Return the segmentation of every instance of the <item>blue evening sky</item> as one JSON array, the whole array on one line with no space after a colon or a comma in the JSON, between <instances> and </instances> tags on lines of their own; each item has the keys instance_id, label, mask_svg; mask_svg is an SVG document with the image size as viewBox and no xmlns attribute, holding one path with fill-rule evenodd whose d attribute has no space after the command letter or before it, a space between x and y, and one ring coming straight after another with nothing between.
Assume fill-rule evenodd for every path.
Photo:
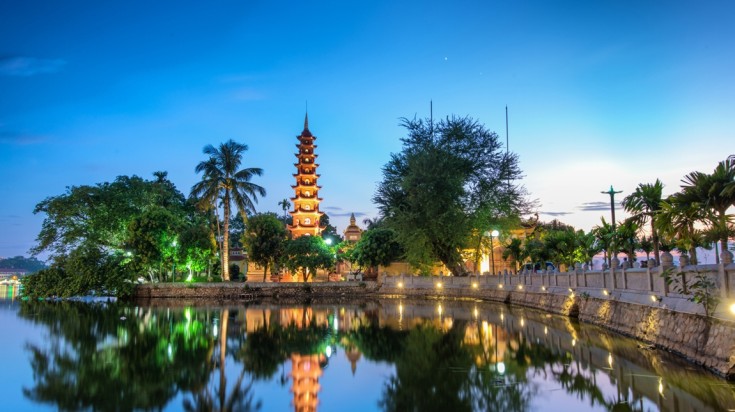
<instances>
[{"instance_id":1,"label":"blue evening sky","mask_svg":"<svg viewBox=\"0 0 735 412\"><path fill-rule=\"evenodd\" d=\"M342 231L352 211L361 219L377 215L371 198L389 154L400 150L399 117L429 116L429 102L433 100L435 118L453 114L474 116L505 140L505 105L510 109L510 150L519 154L527 188L540 202L541 219L557 218L587 231L609 214L609 196L599 193L614 185L621 199L639 184L663 180L666 194L678 191L681 177L694 170L709 172L735 150L735 3L728 1L373 1L369 2L323 1L63 1L3 0L0 7L0 257L24 254L33 244L43 217L32 215L33 206L46 197L64 193L65 187L113 180L118 175L138 175L151 179L153 171L164 170L185 195L197 179L194 166L203 159L202 147L232 138L250 145L244 164L265 168L264 176L255 180L269 192L258 204L259 211L281 211L276 202L292 195L296 136L301 132L307 100L311 130L317 137L324 209Z\"/></svg>"}]
</instances>

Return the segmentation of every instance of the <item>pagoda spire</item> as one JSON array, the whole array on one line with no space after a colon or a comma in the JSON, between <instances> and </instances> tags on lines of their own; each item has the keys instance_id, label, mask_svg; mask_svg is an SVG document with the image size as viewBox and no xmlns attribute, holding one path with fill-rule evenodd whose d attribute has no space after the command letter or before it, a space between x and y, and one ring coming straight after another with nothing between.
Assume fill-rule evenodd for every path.
<instances>
[{"instance_id":1,"label":"pagoda spire","mask_svg":"<svg viewBox=\"0 0 735 412\"><path fill-rule=\"evenodd\" d=\"M304 131L308 131L309 130L308 123L308 109L305 114L304 127Z\"/></svg>"}]
</instances>

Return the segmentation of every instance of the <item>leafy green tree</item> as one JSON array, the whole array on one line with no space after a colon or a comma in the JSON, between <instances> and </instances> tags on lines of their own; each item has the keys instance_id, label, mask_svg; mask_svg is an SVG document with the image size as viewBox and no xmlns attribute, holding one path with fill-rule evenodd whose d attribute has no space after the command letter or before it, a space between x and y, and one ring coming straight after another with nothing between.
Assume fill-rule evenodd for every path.
<instances>
[{"instance_id":1,"label":"leafy green tree","mask_svg":"<svg viewBox=\"0 0 735 412\"><path fill-rule=\"evenodd\" d=\"M613 252L613 246L615 239L615 232L613 229L612 225L605 220L604 217L601 217L601 224L593 228L592 232L597 240L597 243L601 249L605 252L605 261L610 264Z\"/></svg>"},{"instance_id":2,"label":"leafy green tree","mask_svg":"<svg viewBox=\"0 0 735 412\"><path fill-rule=\"evenodd\" d=\"M228 140L217 148L211 145L204 146L203 154L210 156L207 160L200 162L195 169L197 173L203 173L202 179L191 188L191 196L197 200L197 205L203 209L217 208L221 204L223 208L224 223L223 232L223 239L220 253L222 262L223 280L229 280L229 229L231 209L233 205L242 214L255 213L254 204L257 200L257 196L265 196L266 192L264 188L251 182L252 177L262 175L262 168L246 168L240 169L244 154L248 149L247 145Z\"/></svg>"},{"instance_id":3,"label":"leafy green tree","mask_svg":"<svg viewBox=\"0 0 735 412\"><path fill-rule=\"evenodd\" d=\"M337 232L337 228L331 224L329 216L325 213L320 219L320 223L324 228L321 233L321 237L324 239L330 239L336 245L344 240L342 236Z\"/></svg>"},{"instance_id":4,"label":"leafy green tree","mask_svg":"<svg viewBox=\"0 0 735 412\"><path fill-rule=\"evenodd\" d=\"M584 233L583 231L577 231L577 246L575 253L576 258L575 261L588 263L591 265L593 257L602 251L593 232Z\"/></svg>"},{"instance_id":5,"label":"leafy green tree","mask_svg":"<svg viewBox=\"0 0 735 412\"><path fill-rule=\"evenodd\" d=\"M155 207L134 218L128 225L127 241L124 248L132 253L132 259L134 266L137 270L146 270L152 282L157 275L159 281L162 280L161 275L166 269L171 268L173 273L173 266L176 262L175 255L178 239L178 231L182 225L181 221L165 208Z\"/></svg>"},{"instance_id":6,"label":"leafy green tree","mask_svg":"<svg viewBox=\"0 0 735 412\"><path fill-rule=\"evenodd\" d=\"M663 236L667 239L671 239L675 241L680 249L684 251L690 256L692 264L697 264L697 247L706 246L704 232L697 227L698 222L702 222L706 221L707 215L706 211L699 206L699 202L695 201L688 196L682 193L677 193L670 196L662 202L661 209L656 217L657 223Z\"/></svg>"},{"instance_id":7,"label":"leafy green tree","mask_svg":"<svg viewBox=\"0 0 735 412\"><path fill-rule=\"evenodd\" d=\"M659 239L658 230L655 217L662 207L662 197L663 183L658 179L652 184L639 184L635 191L631 194L625 197L622 202L623 208L632 215L631 217L639 227L643 227L646 223L650 223L651 237L654 250L654 257L657 265L660 265Z\"/></svg>"},{"instance_id":8,"label":"leafy green tree","mask_svg":"<svg viewBox=\"0 0 735 412\"><path fill-rule=\"evenodd\" d=\"M248 259L263 267L264 269L263 281L266 282L266 275L270 265L272 274L273 272L272 266L279 262L284 253L288 232L282 223L274 213L264 213L251 216L248 220L243 242L248 253Z\"/></svg>"},{"instance_id":9,"label":"leafy green tree","mask_svg":"<svg viewBox=\"0 0 735 412\"><path fill-rule=\"evenodd\" d=\"M546 254L557 267L562 263L569 267L573 267L575 259L575 253L577 249L577 238L576 233L572 230L554 230L547 232L543 238L544 245L546 250Z\"/></svg>"},{"instance_id":10,"label":"leafy green tree","mask_svg":"<svg viewBox=\"0 0 735 412\"><path fill-rule=\"evenodd\" d=\"M636 250L640 249L640 244L637 235L640 229L637 219L631 218L625 220L622 224L618 225L615 233L616 239L614 243L618 250L626 254L631 265L636 259Z\"/></svg>"},{"instance_id":11,"label":"leafy green tree","mask_svg":"<svg viewBox=\"0 0 735 412\"><path fill-rule=\"evenodd\" d=\"M682 195L687 202L696 203L707 212L705 220L709 225L709 231L719 239L722 251L726 251L728 238L733 235L733 215L727 213L728 209L735 205L735 190L731 189L735 180L735 162L729 159L718 163L712 174L696 171L686 175L682 181Z\"/></svg>"},{"instance_id":12,"label":"leafy green tree","mask_svg":"<svg viewBox=\"0 0 735 412\"><path fill-rule=\"evenodd\" d=\"M242 214L238 213L233 216L230 219L229 231L230 247L243 247L242 241L246 228L246 223L244 218Z\"/></svg>"},{"instance_id":13,"label":"leafy green tree","mask_svg":"<svg viewBox=\"0 0 735 412\"><path fill-rule=\"evenodd\" d=\"M164 207L176 214L183 213L186 207L183 195L167 180L150 182L136 176L120 176L112 183L105 182L92 186L75 186L68 188L65 194L47 198L35 206L34 213L42 213L46 215L32 253L36 254L46 252L53 258L66 255L81 245L86 244L102 248L119 250L127 239L127 228L130 221L152 206Z\"/></svg>"},{"instance_id":14,"label":"leafy green tree","mask_svg":"<svg viewBox=\"0 0 735 412\"><path fill-rule=\"evenodd\" d=\"M516 271L520 270L520 265L524 258L526 257L524 252L522 240L517 238L513 238L506 244L502 253L502 258L507 261L508 260L512 260Z\"/></svg>"},{"instance_id":15,"label":"leafy green tree","mask_svg":"<svg viewBox=\"0 0 735 412\"><path fill-rule=\"evenodd\" d=\"M207 269L207 278L211 280L211 273L212 261L216 252L216 244L213 233L204 222L194 222L186 226L179 234L179 244L177 249L178 255L178 261L182 263L185 268L189 270L189 274L200 273Z\"/></svg>"},{"instance_id":16,"label":"leafy green tree","mask_svg":"<svg viewBox=\"0 0 735 412\"><path fill-rule=\"evenodd\" d=\"M0 267L4 268L25 270L29 273L33 273L43 269L47 268L46 264L35 257L31 257L27 258L22 256L17 256L9 258L0 259Z\"/></svg>"},{"instance_id":17,"label":"leafy green tree","mask_svg":"<svg viewBox=\"0 0 735 412\"><path fill-rule=\"evenodd\" d=\"M391 229L384 228L382 229L374 229L364 232L361 238L355 246L351 256L353 262L362 267L375 267L380 265L387 266L391 263L401 258L403 254L403 250L397 239L395 231Z\"/></svg>"},{"instance_id":18,"label":"leafy green tree","mask_svg":"<svg viewBox=\"0 0 735 412\"><path fill-rule=\"evenodd\" d=\"M142 216L156 215L169 221L186 222L193 218L195 211L184 197L166 177L166 172L156 172L154 181L148 181L136 176L119 176L113 183L106 182L91 186L79 186L68 188L64 194L47 198L37 205L34 212L46 214L33 253L50 253L52 270L42 276L61 276L71 278L61 284L72 288L66 293L56 289L55 295L82 294L88 292L77 287L85 285L94 285L94 290L124 290L116 276L124 275L129 283L139 276L139 271L149 271L148 267L141 266L142 259L153 256L128 256L131 222L141 223ZM84 270L72 270L72 266L79 262L102 266L88 268ZM74 279L84 276L106 276L110 276L109 281ZM112 262L118 262L120 267L113 270L108 266ZM43 282L28 281L29 289ZM156 226L161 222L148 222L149 227ZM27 293L40 294L42 290L31 292L27 289ZM170 235L175 236L173 230Z\"/></svg>"},{"instance_id":19,"label":"leafy green tree","mask_svg":"<svg viewBox=\"0 0 735 412\"><path fill-rule=\"evenodd\" d=\"M287 268L294 273L301 272L303 281L307 282L309 278L315 276L318 269L323 269L328 270L334 266L334 258L333 254L322 238L313 236L302 236L286 242L285 253L285 263Z\"/></svg>"},{"instance_id":20,"label":"leafy green tree","mask_svg":"<svg viewBox=\"0 0 735 412\"><path fill-rule=\"evenodd\" d=\"M406 251L406 259L415 267L427 266L439 260L455 275L465 275L465 269L462 263L462 250L467 248L473 231L486 231L485 220L477 218L481 215L499 218L522 215L527 205L524 189L515 183L521 177L517 156L504 150L498 136L471 118L450 117L435 123L428 121L403 119L402 124L407 130L408 136L402 139L403 148L400 153L391 155L391 159L383 168L383 178L373 198L388 226L393 228Z\"/></svg>"}]
</instances>

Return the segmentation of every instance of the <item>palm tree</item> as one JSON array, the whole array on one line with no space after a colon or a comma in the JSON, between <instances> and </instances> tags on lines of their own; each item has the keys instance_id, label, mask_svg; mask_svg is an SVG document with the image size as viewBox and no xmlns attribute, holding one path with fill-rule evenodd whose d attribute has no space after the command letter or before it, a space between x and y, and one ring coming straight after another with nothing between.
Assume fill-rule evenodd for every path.
<instances>
[{"instance_id":1,"label":"palm tree","mask_svg":"<svg viewBox=\"0 0 735 412\"><path fill-rule=\"evenodd\" d=\"M232 203L241 214L246 215L255 211L254 204L257 200L257 195L265 196L266 192L264 188L256 184L250 182L251 178L262 174L262 168L248 168L240 169L244 152L248 150L248 146L234 141L230 139L216 148L211 145L204 146L203 153L209 156L207 160L200 162L194 170L198 173L203 172L202 180L194 185L191 190L191 196L197 199L197 205L202 209L223 207L223 241L221 245L221 253L223 280L229 280L229 227Z\"/></svg>"},{"instance_id":2,"label":"palm tree","mask_svg":"<svg viewBox=\"0 0 735 412\"><path fill-rule=\"evenodd\" d=\"M681 249L686 250L690 257L692 264L696 264L698 260L695 247L703 245L703 240L702 231L695 228L695 223L706 220L706 214L697 201L692 202L682 193L677 193L670 196L662 202L662 208L656 217L657 223L663 237L670 239L676 239Z\"/></svg>"},{"instance_id":3,"label":"palm tree","mask_svg":"<svg viewBox=\"0 0 735 412\"><path fill-rule=\"evenodd\" d=\"M719 163L712 174L695 171L685 176L682 180L682 192L686 200L692 202L697 202L709 212L706 219L710 225L710 229L719 239L722 252L726 251L728 238L732 231L732 222L733 216L727 214L727 209L735 205L735 190L731 190L735 179L735 161L729 159Z\"/></svg>"},{"instance_id":4,"label":"palm tree","mask_svg":"<svg viewBox=\"0 0 735 412\"><path fill-rule=\"evenodd\" d=\"M288 216L288 210L291 206L291 202L286 198L278 202L278 205L281 206L284 213L283 215L285 220Z\"/></svg>"},{"instance_id":5,"label":"palm tree","mask_svg":"<svg viewBox=\"0 0 735 412\"><path fill-rule=\"evenodd\" d=\"M596 226L592 229L592 233L593 233L598 242L599 247L605 252L604 259L607 263L611 264L611 260L613 252L613 245L615 233L612 227L612 225L605 220L604 217L601 217L601 225Z\"/></svg>"},{"instance_id":6,"label":"palm tree","mask_svg":"<svg viewBox=\"0 0 735 412\"><path fill-rule=\"evenodd\" d=\"M624 210L632 214L631 219L641 227L650 221L651 239L653 243L654 255L656 265L660 265L659 239L655 216L661 209L663 183L657 178L654 184L639 184L635 191L624 198L622 203Z\"/></svg>"},{"instance_id":7,"label":"palm tree","mask_svg":"<svg viewBox=\"0 0 735 412\"><path fill-rule=\"evenodd\" d=\"M508 244L505 247L502 253L503 260L513 259L512 260L514 263L516 273L519 269L519 266L524 257L523 254L523 244L521 240L517 238L512 238Z\"/></svg>"}]
</instances>

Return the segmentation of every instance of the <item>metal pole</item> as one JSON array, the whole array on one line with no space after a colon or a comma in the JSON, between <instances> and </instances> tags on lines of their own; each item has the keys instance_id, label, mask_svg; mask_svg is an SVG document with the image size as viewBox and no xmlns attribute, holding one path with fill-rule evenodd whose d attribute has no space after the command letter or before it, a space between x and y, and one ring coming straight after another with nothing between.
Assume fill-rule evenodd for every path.
<instances>
[{"instance_id":1,"label":"metal pole","mask_svg":"<svg viewBox=\"0 0 735 412\"><path fill-rule=\"evenodd\" d=\"M606 194L610 195L610 201L612 221L612 229L614 234L616 228L615 215L615 207L614 198L615 194L622 193L622 191L614 191L613 187L611 184L609 191L605 192L601 192L602 194ZM613 253L617 258L617 252L615 248L614 237L612 245L611 243Z\"/></svg>"}]
</instances>

